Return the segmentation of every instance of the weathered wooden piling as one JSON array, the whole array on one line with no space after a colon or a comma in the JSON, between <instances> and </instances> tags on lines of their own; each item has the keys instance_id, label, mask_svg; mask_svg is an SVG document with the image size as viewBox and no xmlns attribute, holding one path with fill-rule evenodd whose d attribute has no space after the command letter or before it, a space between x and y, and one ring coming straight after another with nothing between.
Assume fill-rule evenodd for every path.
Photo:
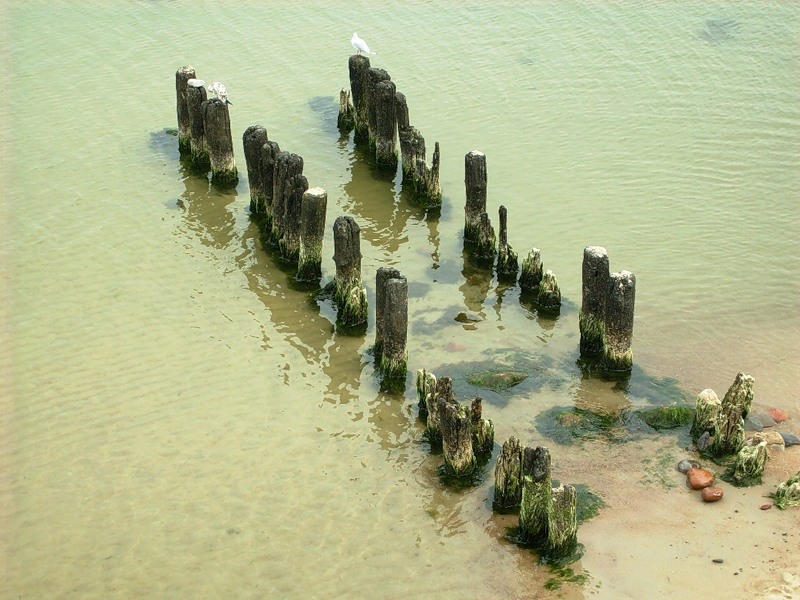
<instances>
[{"instance_id":1,"label":"weathered wooden piling","mask_svg":"<svg viewBox=\"0 0 800 600\"><path fill-rule=\"evenodd\" d=\"M442 445L446 468L453 475L460 477L471 475L475 468L477 463L473 450L472 437L471 415L467 409L456 401L448 401L442 398L438 400L439 422L442 439Z\"/></svg>"},{"instance_id":2,"label":"weathered wooden piling","mask_svg":"<svg viewBox=\"0 0 800 600\"><path fill-rule=\"evenodd\" d=\"M367 324L367 298L361 275L360 228L351 216L339 216L335 221L333 226L334 238L334 262L336 267L334 299L339 309L338 319L346 326L355 327Z\"/></svg>"},{"instance_id":3,"label":"weathered wooden piling","mask_svg":"<svg viewBox=\"0 0 800 600\"><path fill-rule=\"evenodd\" d=\"M370 67L367 73L367 111L368 133L368 142L370 148L375 148L377 139L376 136L378 115L378 85L382 82L392 80L385 69Z\"/></svg>"},{"instance_id":4,"label":"weathered wooden piling","mask_svg":"<svg viewBox=\"0 0 800 600\"><path fill-rule=\"evenodd\" d=\"M204 106L204 119L205 139L208 150L212 176L212 183L223 185L234 185L238 180L238 171L235 163L229 113L228 104L217 98L205 101Z\"/></svg>"},{"instance_id":5,"label":"weathered wooden piling","mask_svg":"<svg viewBox=\"0 0 800 600\"><path fill-rule=\"evenodd\" d=\"M264 201L256 207L256 214L260 221L262 231L267 239L271 236L272 226L273 204L276 168L277 159L281 151L278 143L273 141L269 141L261 147L260 167L263 179L264 197Z\"/></svg>"},{"instance_id":6,"label":"weathered wooden piling","mask_svg":"<svg viewBox=\"0 0 800 600\"><path fill-rule=\"evenodd\" d=\"M690 432L692 437L693 441L697 442L700 437L705 433L712 434L718 422L721 409L721 403L715 391L711 389L706 389L701 391L696 400L693 420Z\"/></svg>"},{"instance_id":7,"label":"weathered wooden piling","mask_svg":"<svg viewBox=\"0 0 800 600\"><path fill-rule=\"evenodd\" d=\"M408 358L406 349L408 324L408 285L405 277L401 276L387 280L384 285L384 299L381 319L383 323L383 337L382 350L380 356L380 371L384 377L396 379L404 379L406 375Z\"/></svg>"},{"instance_id":8,"label":"weathered wooden piling","mask_svg":"<svg viewBox=\"0 0 800 600\"><path fill-rule=\"evenodd\" d=\"M560 288L555 275L550 269L546 269L539 286L536 303L539 309L552 312L559 311L561 304L561 295Z\"/></svg>"},{"instance_id":9,"label":"weathered wooden piling","mask_svg":"<svg viewBox=\"0 0 800 600\"><path fill-rule=\"evenodd\" d=\"M712 455L719 457L738 453L743 446L745 437L744 420L749 413L753 398L753 389L754 381L753 377L740 372L737 376L722 400L719 414L716 425L713 430L709 449Z\"/></svg>"},{"instance_id":10,"label":"weathered wooden piling","mask_svg":"<svg viewBox=\"0 0 800 600\"><path fill-rule=\"evenodd\" d=\"M465 179L466 195L464 240L470 242L478 242L481 231L481 215L486 214L487 192L487 170L485 154L477 150L473 150L465 155Z\"/></svg>"},{"instance_id":11,"label":"weathered wooden piling","mask_svg":"<svg viewBox=\"0 0 800 600\"><path fill-rule=\"evenodd\" d=\"M176 71L176 84L178 135L179 150L181 154L190 153L191 128L187 103L188 79L195 79L195 69L191 66L183 66Z\"/></svg>"},{"instance_id":12,"label":"weathered wooden piling","mask_svg":"<svg viewBox=\"0 0 800 600\"><path fill-rule=\"evenodd\" d=\"M776 507L782 510L787 508L800 506L800 470L797 473L778 485L775 492L770 495L773 500Z\"/></svg>"},{"instance_id":13,"label":"weathered wooden piling","mask_svg":"<svg viewBox=\"0 0 800 600\"><path fill-rule=\"evenodd\" d=\"M354 108L354 141L358 143L368 141L369 137L368 102L370 60L365 56L361 55L352 55L349 59L349 73L351 92L351 96Z\"/></svg>"},{"instance_id":14,"label":"weathered wooden piling","mask_svg":"<svg viewBox=\"0 0 800 600\"><path fill-rule=\"evenodd\" d=\"M561 485L551 490L551 506L548 514L547 539L544 554L548 560L556 560L568 557L574 552L577 546L577 489L571 485Z\"/></svg>"},{"instance_id":15,"label":"weathered wooden piling","mask_svg":"<svg viewBox=\"0 0 800 600\"><path fill-rule=\"evenodd\" d=\"M380 362L380 356L383 352L384 334L384 314L386 310L386 284L389 280L394 279L402 278L400 271L393 267L379 267L376 272L375 303L375 311L376 315L375 328L375 343L373 349L376 361Z\"/></svg>"},{"instance_id":16,"label":"weathered wooden piling","mask_svg":"<svg viewBox=\"0 0 800 600\"><path fill-rule=\"evenodd\" d=\"M551 511L552 498L551 471L551 459L549 451L546 447L538 446L534 448L525 448L523 452L522 469L522 491L519 518L520 533L525 541L532 544L541 542L547 539L549 515Z\"/></svg>"},{"instance_id":17,"label":"weathered wooden piling","mask_svg":"<svg viewBox=\"0 0 800 600\"><path fill-rule=\"evenodd\" d=\"M416 176L414 180L414 186L415 194L418 200L427 207L437 207L441 206L442 198L439 175L440 169L440 146L438 140L434 145L434 150L430 167L427 166L424 150L421 154L421 159L418 155L416 166ZM422 147L424 148L424 140L419 136L422 141Z\"/></svg>"},{"instance_id":18,"label":"weathered wooden piling","mask_svg":"<svg viewBox=\"0 0 800 600\"><path fill-rule=\"evenodd\" d=\"M605 248L598 246L589 246L584 249L582 268L582 303L579 319L580 343L580 352L582 356L600 356L603 352L605 325L605 305L608 294L610 273L609 268L609 257Z\"/></svg>"},{"instance_id":19,"label":"weathered wooden piling","mask_svg":"<svg viewBox=\"0 0 800 600\"><path fill-rule=\"evenodd\" d=\"M340 106L337 122L337 126L340 131L344 133L348 133L354 128L355 122L355 109L350 99L351 92L343 88L340 92L339 102Z\"/></svg>"},{"instance_id":20,"label":"weathered wooden piling","mask_svg":"<svg viewBox=\"0 0 800 600\"><path fill-rule=\"evenodd\" d=\"M741 447L737 454L732 468L729 474L725 478L731 483L740 487L748 487L761 484L763 473L765 469L768 458L767 443L762 440L755 444L746 444Z\"/></svg>"},{"instance_id":21,"label":"weathered wooden piling","mask_svg":"<svg viewBox=\"0 0 800 600\"><path fill-rule=\"evenodd\" d=\"M403 177L403 181L411 181L415 171L416 157L412 156L412 148L409 143L411 130L408 106L405 95L396 91L395 96L395 112L399 144L401 155L401 165Z\"/></svg>"},{"instance_id":22,"label":"weathered wooden piling","mask_svg":"<svg viewBox=\"0 0 800 600\"><path fill-rule=\"evenodd\" d=\"M537 292L542 280L543 274L543 266L541 258L541 251L537 248L533 248L523 260L520 273L519 282L520 287L523 292L532 293Z\"/></svg>"},{"instance_id":23,"label":"weathered wooden piling","mask_svg":"<svg viewBox=\"0 0 800 600\"><path fill-rule=\"evenodd\" d=\"M268 239L272 245L279 246L285 232L286 204L286 188L289 181L297 175L302 175L303 167L303 159L299 155L285 151L280 151L275 158L271 215L271 232Z\"/></svg>"},{"instance_id":24,"label":"weathered wooden piling","mask_svg":"<svg viewBox=\"0 0 800 600\"><path fill-rule=\"evenodd\" d=\"M318 281L321 277L322 248L326 216L327 200L327 194L325 190L318 187L308 189L303 195L301 207L301 219L300 244L298 262L298 269L296 277L297 281L309 282Z\"/></svg>"},{"instance_id":25,"label":"weathered wooden piling","mask_svg":"<svg viewBox=\"0 0 800 600\"><path fill-rule=\"evenodd\" d=\"M195 171L206 171L211 167L206 143L204 117L207 94L203 80L191 79L187 85L187 105L190 127L189 154L192 167Z\"/></svg>"},{"instance_id":26,"label":"weathered wooden piling","mask_svg":"<svg viewBox=\"0 0 800 600\"><path fill-rule=\"evenodd\" d=\"M429 412L428 410L429 398L432 398L434 392L437 384L437 379L435 375L424 369L418 369L416 376L416 386L418 398L418 405L421 416L427 417Z\"/></svg>"},{"instance_id":27,"label":"weathered wooden piling","mask_svg":"<svg viewBox=\"0 0 800 600\"><path fill-rule=\"evenodd\" d=\"M471 400L469 412L471 421L472 441L473 450L476 455L485 455L492 453L494 445L494 426L491 420L482 418L482 398L478 397Z\"/></svg>"},{"instance_id":28,"label":"weathered wooden piling","mask_svg":"<svg viewBox=\"0 0 800 600\"><path fill-rule=\"evenodd\" d=\"M250 190L250 210L254 215L257 211L257 207L264 204L266 199L265 181L264 174L261 164L263 146L269 141L267 131L262 125L252 125L246 129L243 135L243 147Z\"/></svg>"},{"instance_id":29,"label":"weathered wooden piling","mask_svg":"<svg viewBox=\"0 0 800 600\"><path fill-rule=\"evenodd\" d=\"M283 260L296 264L299 258L300 246L300 238L302 223L302 203L303 197L308 187L308 180L301 174L296 174L287 179L284 188L284 224L283 234L279 242L280 253Z\"/></svg>"},{"instance_id":30,"label":"weathered wooden piling","mask_svg":"<svg viewBox=\"0 0 800 600\"><path fill-rule=\"evenodd\" d=\"M609 285L606 298L605 321L605 331L602 364L603 368L608 371L624 372L632 370L633 362L632 341L634 321L635 287L636 283L635 275L627 270L619 273L613 273L609 275Z\"/></svg>"},{"instance_id":31,"label":"weathered wooden piling","mask_svg":"<svg viewBox=\"0 0 800 600\"><path fill-rule=\"evenodd\" d=\"M395 101L396 89L395 83L387 79L376 84L373 99L374 99L376 120L374 135L375 143L375 152L376 162L380 167L388 169L396 169L398 164L397 155L397 136L396 105Z\"/></svg>"},{"instance_id":32,"label":"weathered wooden piling","mask_svg":"<svg viewBox=\"0 0 800 600\"><path fill-rule=\"evenodd\" d=\"M506 511L519 507L522 495L522 462L523 450L518 439L512 436L503 443L502 449L495 468L495 488L493 506L499 510Z\"/></svg>"},{"instance_id":33,"label":"weathered wooden piling","mask_svg":"<svg viewBox=\"0 0 800 600\"><path fill-rule=\"evenodd\" d=\"M484 212L481 214L479 223L475 249L475 258L482 260L493 260L496 254L496 235L488 214Z\"/></svg>"},{"instance_id":34,"label":"weathered wooden piling","mask_svg":"<svg viewBox=\"0 0 800 600\"><path fill-rule=\"evenodd\" d=\"M502 204L499 209L499 217L500 225L497 264L497 271L498 279L503 281L512 283L516 282L519 268L518 257L511 247L508 243L507 210Z\"/></svg>"},{"instance_id":35,"label":"weathered wooden piling","mask_svg":"<svg viewBox=\"0 0 800 600\"><path fill-rule=\"evenodd\" d=\"M433 444L442 440L441 426L440 401L449 402L455 402L455 398L453 392L453 383L450 377L444 376L437 379L432 394L428 396L427 408L428 414L426 423L426 427L428 438Z\"/></svg>"}]
</instances>

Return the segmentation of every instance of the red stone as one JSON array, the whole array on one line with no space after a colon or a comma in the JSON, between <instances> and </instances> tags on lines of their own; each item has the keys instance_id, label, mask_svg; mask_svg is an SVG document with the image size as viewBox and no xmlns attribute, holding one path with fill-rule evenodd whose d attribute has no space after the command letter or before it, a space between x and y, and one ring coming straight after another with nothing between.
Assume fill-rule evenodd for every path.
<instances>
[{"instance_id":1,"label":"red stone","mask_svg":"<svg viewBox=\"0 0 800 600\"><path fill-rule=\"evenodd\" d=\"M723 496L723 489L718 487L706 487L701 490L701 494L702 498L705 502L715 502L720 500Z\"/></svg>"},{"instance_id":2,"label":"red stone","mask_svg":"<svg viewBox=\"0 0 800 600\"><path fill-rule=\"evenodd\" d=\"M767 410L769 414L776 423L781 423L789 419L789 415L784 411L780 409L776 408L771 408Z\"/></svg>"},{"instance_id":3,"label":"red stone","mask_svg":"<svg viewBox=\"0 0 800 600\"><path fill-rule=\"evenodd\" d=\"M692 489L699 490L710 486L714 483L715 477L713 473L704 469L696 468L694 469L690 469L687 473L687 483Z\"/></svg>"},{"instance_id":4,"label":"red stone","mask_svg":"<svg viewBox=\"0 0 800 600\"><path fill-rule=\"evenodd\" d=\"M773 504L769 503L761 506L760 507L761 510L767 510L771 509L772 505Z\"/></svg>"}]
</instances>

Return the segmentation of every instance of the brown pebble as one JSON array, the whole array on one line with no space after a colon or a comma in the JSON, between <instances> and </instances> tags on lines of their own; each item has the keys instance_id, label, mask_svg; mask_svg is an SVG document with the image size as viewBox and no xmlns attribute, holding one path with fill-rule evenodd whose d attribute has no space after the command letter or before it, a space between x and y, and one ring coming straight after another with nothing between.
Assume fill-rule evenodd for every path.
<instances>
[{"instance_id":1,"label":"brown pebble","mask_svg":"<svg viewBox=\"0 0 800 600\"><path fill-rule=\"evenodd\" d=\"M768 504L761 505L760 508L762 510L768 510L772 508L772 504L770 503L766 503Z\"/></svg>"},{"instance_id":2,"label":"brown pebble","mask_svg":"<svg viewBox=\"0 0 800 600\"><path fill-rule=\"evenodd\" d=\"M706 487L701 490L701 495L702 499L706 502L715 502L720 500L723 496L723 489L718 487Z\"/></svg>"},{"instance_id":3,"label":"brown pebble","mask_svg":"<svg viewBox=\"0 0 800 600\"><path fill-rule=\"evenodd\" d=\"M714 474L704 469L698 468L694 468L686 472L688 485L693 489L697 490L711 486L714 482Z\"/></svg>"}]
</instances>

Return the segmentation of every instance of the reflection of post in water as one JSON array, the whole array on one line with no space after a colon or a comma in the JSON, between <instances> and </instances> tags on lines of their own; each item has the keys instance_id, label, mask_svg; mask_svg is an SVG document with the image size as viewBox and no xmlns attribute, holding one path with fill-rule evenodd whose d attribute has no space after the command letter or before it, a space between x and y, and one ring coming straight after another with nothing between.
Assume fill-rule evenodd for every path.
<instances>
[{"instance_id":1,"label":"reflection of post in water","mask_svg":"<svg viewBox=\"0 0 800 600\"><path fill-rule=\"evenodd\" d=\"M179 205L183 207L185 216L184 220L188 226L195 234L197 239L202 243L218 249L230 249L237 234L235 230L236 217L234 212L228 209L237 196L235 188L223 191L210 186L207 177L190 174L188 170L183 173L183 181L186 189L179 201Z\"/></svg>"},{"instance_id":2,"label":"reflection of post in water","mask_svg":"<svg viewBox=\"0 0 800 600\"><path fill-rule=\"evenodd\" d=\"M476 312L482 312L484 303L491 288L492 277L492 273L491 269L487 269L482 263L474 259L470 248L466 248L462 251L463 263L462 274L464 278L464 282L459 288L463 296L466 307L470 310Z\"/></svg>"}]
</instances>

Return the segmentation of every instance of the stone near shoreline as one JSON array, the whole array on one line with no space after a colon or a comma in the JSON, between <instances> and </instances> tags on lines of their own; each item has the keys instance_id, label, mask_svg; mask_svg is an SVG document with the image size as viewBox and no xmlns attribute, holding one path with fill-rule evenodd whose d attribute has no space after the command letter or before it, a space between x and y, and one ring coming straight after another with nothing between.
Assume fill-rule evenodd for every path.
<instances>
[{"instance_id":1,"label":"stone near shoreline","mask_svg":"<svg viewBox=\"0 0 800 600\"><path fill-rule=\"evenodd\" d=\"M785 445L784 439L781 433L773 430L774 431L764 431L755 433L746 441L746 445L751 446L755 446L764 441L768 447L768 450L783 450Z\"/></svg>"},{"instance_id":2,"label":"stone near shoreline","mask_svg":"<svg viewBox=\"0 0 800 600\"><path fill-rule=\"evenodd\" d=\"M780 409L776 408L771 408L767 410L769 414L776 423L781 423L789 419L789 415L784 411Z\"/></svg>"},{"instance_id":3,"label":"stone near shoreline","mask_svg":"<svg viewBox=\"0 0 800 600\"><path fill-rule=\"evenodd\" d=\"M754 416L761 422L763 428L773 427L777 425L775 421L768 413L764 412L765 413L759 413Z\"/></svg>"},{"instance_id":4,"label":"stone near shoreline","mask_svg":"<svg viewBox=\"0 0 800 600\"><path fill-rule=\"evenodd\" d=\"M701 490L701 495L702 499L706 502L716 502L722 499L724 493L722 488L716 487L706 487Z\"/></svg>"},{"instance_id":5,"label":"stone near shoreline","mask_svg":"<svg viewBox=\"0 0 800 600\"><path fill-rule=\"evenodd\" d=\"M698 469L702 466L696 461L685 459L679 462L676 468L680 473L686 474L689 470L694 469Z\"/></svg>"},{"instance_id":6,"label":"stone near shoreline","mask_svg":"<svg viewBox=\"0 0 800 600\"><path fill-rule=\"evenodd\" d=\"M699 468L693 468L686 473L687 477L687 482L690 487L695 490L699 490L711 486L714 482L715 478L714 474L707 470Z\"/></svg>"},{"instance_id":7,"label":"stone near shoreline","mask_svg":"<svg viewBox=\"0 0 800 600\"><path fill-rule=\"evenodd\" d=\"M780 434L783 438L785 447L788 447L796 445L800 445L800 437L794 434L785 432L781 432Z\"/></svg>"}]
</instances>

